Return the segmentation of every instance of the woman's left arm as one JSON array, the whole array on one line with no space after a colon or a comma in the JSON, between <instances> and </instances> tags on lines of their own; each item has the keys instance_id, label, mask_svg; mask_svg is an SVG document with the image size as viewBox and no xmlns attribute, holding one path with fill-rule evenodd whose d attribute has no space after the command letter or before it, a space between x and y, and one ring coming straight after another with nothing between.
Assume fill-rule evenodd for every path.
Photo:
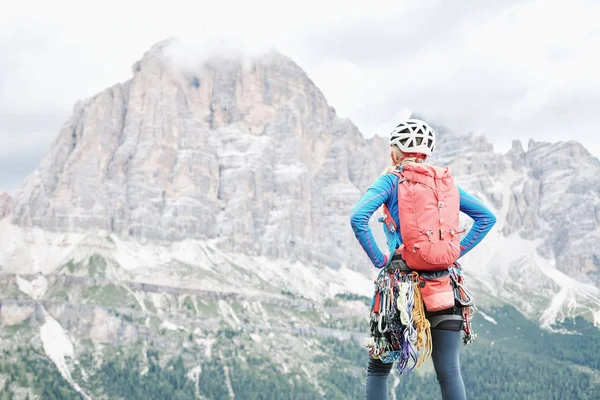
<instances>
[{"instance_id":1,"label":"woman's left arm","mask_svg":"<svg viewBox=\"0 0 600 400\"><path fill-rule=\"evenodd\" d=\"M482 241L484 237L488 234L497 221L495 216L492 212L483 202L460 187L459 186L460 202L460 211L466 214L474 220L474 222L471 228L465 237L461 240L460 245L461 252L460 257L464 256L466 254Z\"/></svg>"}]
</instances>

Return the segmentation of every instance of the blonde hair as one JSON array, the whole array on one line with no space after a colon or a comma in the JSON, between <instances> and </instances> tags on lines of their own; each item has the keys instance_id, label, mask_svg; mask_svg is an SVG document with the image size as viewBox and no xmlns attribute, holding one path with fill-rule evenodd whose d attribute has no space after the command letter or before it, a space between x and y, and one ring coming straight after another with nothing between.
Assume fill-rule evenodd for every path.
<instances>
[{"instance_id":1,"label":"blonde hair","mask_svg":"<svg viewBox=\"0 0 600 400\"><path fill-rule=\"evenodd\" d=\"M401 160L397 165L392 165L387 167L383 172L383 174L390 173L399 169L403 165L410 162L421 163L425 161L425 159L412 154L408 155L400 150L399 146L395 145L391 145L391 149L394 154L397 158Z\"/></svg>"}]
</instances>

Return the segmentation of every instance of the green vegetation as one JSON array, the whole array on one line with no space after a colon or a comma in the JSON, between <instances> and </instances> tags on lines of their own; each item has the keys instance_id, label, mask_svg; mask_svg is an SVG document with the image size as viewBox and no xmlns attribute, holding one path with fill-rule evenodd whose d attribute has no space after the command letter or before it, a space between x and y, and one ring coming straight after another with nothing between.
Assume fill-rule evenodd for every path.
<instances>
[{"instance_id":1,"label":"green vegetation","mask_svg":"<svg viewBox=\"0 0 600 400\"><path fill-rule=\"evenodd\" d=\"M335 295L335 299L336 298L348 301L360 301L364 303L365 305L370 306L371 302L371 298L370 298L366 296L359 295L352 293L339 293Z\"/></svg>"},{"instance_id":2,"label":"green vegetation","mask_svg":"<svg viewBox=\"0 0 600 400\"><path fill-rule=\"evenodd\" d=\"M70 273L74 273L76 268L76 264L74 263L72 259L71 259L69 262L62 267L65 268L65 266Z\"/></svg>"},{"instance_id":3,"label":"green vegetation","mask_svg":"<svg viewBox=\"0 0 600 400\"><path fill-rule=\"evenodd\" d=\"M248 334L241 330L225 327L209 336L216 339L211 358L206 358L202 347L197 346L192 333L164 331L164 335L147 342L140 342L127 347L107 346L103 351L102 361L92 355L93 343L83 337L79 343L87 349L78 355L80 365L88 374L85 380L81 368L75 367L72 372L73 378L95 398L126 399L196 399L200 395L207 399L225 399L230 389L241 399L338 399L359 398L363 395L368 357L367 350L356 341L319 337L299 362L308 368L303 370L279 360L290 344L284 341L272 340L279 346L268 353L257 352ZM582 318L566 321L557 327L577 334L554 333L542 329L509 306L481 309L486 314L494 318L495 324L480 314L475 316L474 327L478 337L474 344L461 348L461 369L469 398L484 399L600 399L600 330ZM13 399L18 388L29 388L42 399L81 399L40 349L21 347L0 352L0 400ZM439 387L429 362L418 370L400 376L400 384L395 390L399 398L441 399ZM123 299L130 295L123 287L113 286L96 287L97 292L86 292L96 301L99 297ZM215 309L215 303L187 296L180 299L183 310L192 312L195 308ZM27 331L32 329L25 323L17 326L1 328L3 334ZM322 319L318 311L297 312L306 318ZM364 300L340 295L333 299L338 302ZM157 329L162 320L151 315L151 327ZM114 314L133 323L132 315L122 312ZM289 312L269 305L283 317ZM174 347L164 345L174 341L182 345ZM196 366L198 374L192 377L190 370ZM394 368L392 374L398 376L398 371ZM344 319L335 322L344 325Z\"/></svg>"},{"instance_id":4,"label":"green vegetation","mask_svg":"<svg viewBox=\"0 0 600 400\"><path fill-rule=\"evenodd\" d=\"M192 315L195 315L196 313L196 309L194 304L194 300L189 296L186 296L184 299L183 303L183 307L187 309Z\"/></svg>"},{"instance_id":5,"label":"green vegetation","mask_svg":"<svg viewBox=\"0 0 600 400\"><path fill-rule=\"evenodd\" d=\"M326 298L328 299L325 299L324 304L325 307L336 307L338 306L338 302L335 300L330 298Z\"/></svg>"},{"instance_id":6,"label":"green vegetation","mask_svg":"<svg viewBox=\"0 0 600 400\"><path fill-rule=\"evenodd\" d=\"M462 363L462 372L464 377L465 385L469 392L470 397L480 399L496 399L498 393L503 393L504 398L565 399L589 399L593 389L592 380L589 374L582 372L572 365L558 362L550 357L544 357L504 348L495 347L483 349L471 349L465 352Z\"/></svg>"},{"instance_id":7,"label":"green vegetation","mask_svg":"<svg viewBox=\"0 0 600 400\"><path fill-rule=\"evenodd\" d=\"M83 261L75 263L72 259L62 266L61 270L64 272L68 271L70 274L81 275L87 275L93 278L101 278L106 276L107 261L104 257L99 254L95 253L88 258L87 264Z\"/></svg>"},{"instance_id":8,"label":"green vegetation","mask_svg":"<svg viewBox=\"0 0 600 400\"><path fill-rule=\"evenodd\" d=\"M50 287L48 291L45 295L44 297L48 299L57 300L61 300L68 301L69 299L69 293L70 293L74 292L70 290L68 294L67 290L68 289L61 285L55 285L51 287Z\"/></svg>"},{"instance_id":9,"label":"green vegetation","mask_svg":"<svg viewBox=\"0 0 600 400\"><path fill-rule=\"evenodd\" d=\"M0 400L6 400L14 398L14 390L16 387L27 388L33 388L34 392L45 400L82 400L82 397L64 380L55 366L45 355L29 347L20 347L10 353L5 350L0 355L0 377L4 376L6 378L4 386L0 392Z\"/></svg>"},{"instance_id":10,"label":"green vegetation","mask_svg":"<svg viewBox=\"0 0 600 400\"><path fill-rule=\"evenodd\" d=\"M235 377L231 381L233 392L238 394L243 393L243 399L256 400L263 399L276 400L284 398L289 399L313 399L320 398L314 387L307 383L305 378L294 374L284 374L281 370L281 366L272 360L268 360L257 357L251 356L244 362L236 358L230 359L228 365L230 377Z\"/></svg>"},{"instance_id":11,"label":"green vegetation","mask_svg":"<svg viewBox=\"0 0 600 400\"><path fill-rule=\"evenodd\" d=\"M533 322L526 319L512 307L506 306L483 311L498 322L497 326L478 315L475 321L478 338L474 344L461 348L461 368L467 392L469 398L484 399L511 398L544 399L600 399L600 361L597 355L600 348L600 330L582 318L565 322L559 327L572 331L577 331L578 335L568 335L542 330ZM332 399L345 394L344 388L353 393L364 391L364 386L358 388L356 384L364 385L364 377L368 360L367 351L356 342L331 339L321 341L330 354L337 356L336 366L326 376L329 382L336 383L336 387L341 388L339 393L327 388ZM439 386L433 373L422 373L426 366L420 370L400 375L401 382L396 391L398 398L405 398L407 393L416 398L441 399ZM327 363L327 357L317 356L312 362ZM348 368L351 364L361 372L357 376ZM394 367L393 374L399 374Z\"/></svg>"},{"instance_id":12,"label":"green vegetation","mask_svg":"<svg viewBox=\"0 0 600 400\"><path fill-rule=\"evenodd\" d=\"M361 302L367 306L370 306L371 302L371 299L365 296L355 294L351 293L338 293L332 298L326 298L324 302L324 307L336 307L340 305L340 301L357 301Z\"/></svg>"},{"instance_id":13,"label":"green vegetation","mask_svg":"<svg viewBox=\"0 0 600 400\"><path fill-rule=\"evenodd\" d=\"M9 339L17 335L28 335L30 331L31 327L29 319L27 319L17 323L10 325L5 325L0 333L0 338L4 338Z\"/></svg>"},{"instance_id":14,"label":"green vegetation","mask_svg":"<svg viewBox=\"0 0 600 400\"><path fill-rule=\"evenodd\" d=\"M30 297L19 290L17 283L13 281L10 282L6 281L4 282L0 282L0 293L2 294L2 298L11 299L27 299Z\"/></svg>"},{"instance_id":15,"label":"green vegetation","mask_svg":"<svg viewBox=\"0 0 600 400\"><path fill-rule=\"evenodd\" d=\"M148 371L142 375L140 363L136 354L121 362L119 360L106 362L95 377L101 382L103 391L112 399L119 398L131 400L175 400L194 399L194 385L186 376L187 370L184 366L181 356L167 362L165 366L161 368L158 351L149 350L146 354L148 362Z\"/></svg>"},{"instance_id":16,"label":"green vegetation","mask_svg":"<svg viewBox=\"0 0 600 400\"><path fill-rule=\"evenodd\" d=\"M94 286L84 289L82 293L82 297L92 303L104 306L113 307L126 307L137 310L141 310L140 306L135 298L125 287L111 283L103 286Z\"/></svg>"},{"instance_id":17,"label":"green vegetation","mask_svg":"<svg viewBox=\"0 0 600 400\"><path fill-rule=\"evenodd\" d=\"M89 259L88 268L88 276L93 277L105 277L107 264L105 258L97 254L93 254Z\"/></svg>"},{"instance_id":18,"label":"green vegetation","mask_svg":"<svg viewBox=\"0 0 600 400\"><path fill-rule=\"evenodd\" d=\"M202 365L202 371L199 380L199 390L202 395L209 399L225 399L229 397L223 368L220 362L208 362Z\"/></svg>"},{"instance_id":19,"label":"green vegetation","mask_svg":"<svg viewBox=\"0 0 600 400\"><path fill-rule=\"evenodd\" d=\"M534 355L540 359L549 359L556 363L560 361L568 362L600 371L600 359L597 354L600 349L600 330L589 322L580 317L566 321L553 327L576 333L570 334L556 333L541 329L536 323L527 319L510 305L489 310L482 310L487 314L493 315L498 324L494 325L480 316L476 316L476 329L483 343Z\"/></svg>"}]
</instances>

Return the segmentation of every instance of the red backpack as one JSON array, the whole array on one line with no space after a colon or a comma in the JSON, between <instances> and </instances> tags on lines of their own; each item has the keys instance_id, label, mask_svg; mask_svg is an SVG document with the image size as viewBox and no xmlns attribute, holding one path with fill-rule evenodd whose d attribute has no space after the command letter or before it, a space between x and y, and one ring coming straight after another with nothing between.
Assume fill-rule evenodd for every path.
<instances>
[{"instance_id":1,"label":"red backpack","mask_svg":"<svg viewBox=\"0 0 600 400\"><path fill-rule=\"evenodd\" d=\"M392 172L399 177L398 186L398 215L400 223L400 231L403 243L395 252L400 254L410 268L420 271L434 271L447 269L460 257L459 219L460 197L449 167L439 167L422 163L408 163L398 172ZM384 222L393 233L397 227L384 204Z\"/></svg>"}]
</instances>

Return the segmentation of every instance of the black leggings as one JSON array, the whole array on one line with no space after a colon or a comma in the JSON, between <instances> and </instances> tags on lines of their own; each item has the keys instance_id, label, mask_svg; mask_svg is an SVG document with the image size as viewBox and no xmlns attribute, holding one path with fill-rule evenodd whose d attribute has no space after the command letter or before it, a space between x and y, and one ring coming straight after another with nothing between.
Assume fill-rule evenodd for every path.
<instances>
[{"instance_id":1,"label":"black leggings","mask_svg":"<svg viewBox=\"0 0 600 400\"><path fill-rule=\"evenodd\" d=\"M466 397L464 385L460 370L459 359L459 352L461 340L461 331L435 329L431 329L433 350L432 353L432 358L438 381L440 385L443 400L465 400ZM366 400L387 400L388 396L388 389L387 380L393 364L383 364L380 360L370 358L367 369L366 390Z\"/></svg>"}]
</instances>

